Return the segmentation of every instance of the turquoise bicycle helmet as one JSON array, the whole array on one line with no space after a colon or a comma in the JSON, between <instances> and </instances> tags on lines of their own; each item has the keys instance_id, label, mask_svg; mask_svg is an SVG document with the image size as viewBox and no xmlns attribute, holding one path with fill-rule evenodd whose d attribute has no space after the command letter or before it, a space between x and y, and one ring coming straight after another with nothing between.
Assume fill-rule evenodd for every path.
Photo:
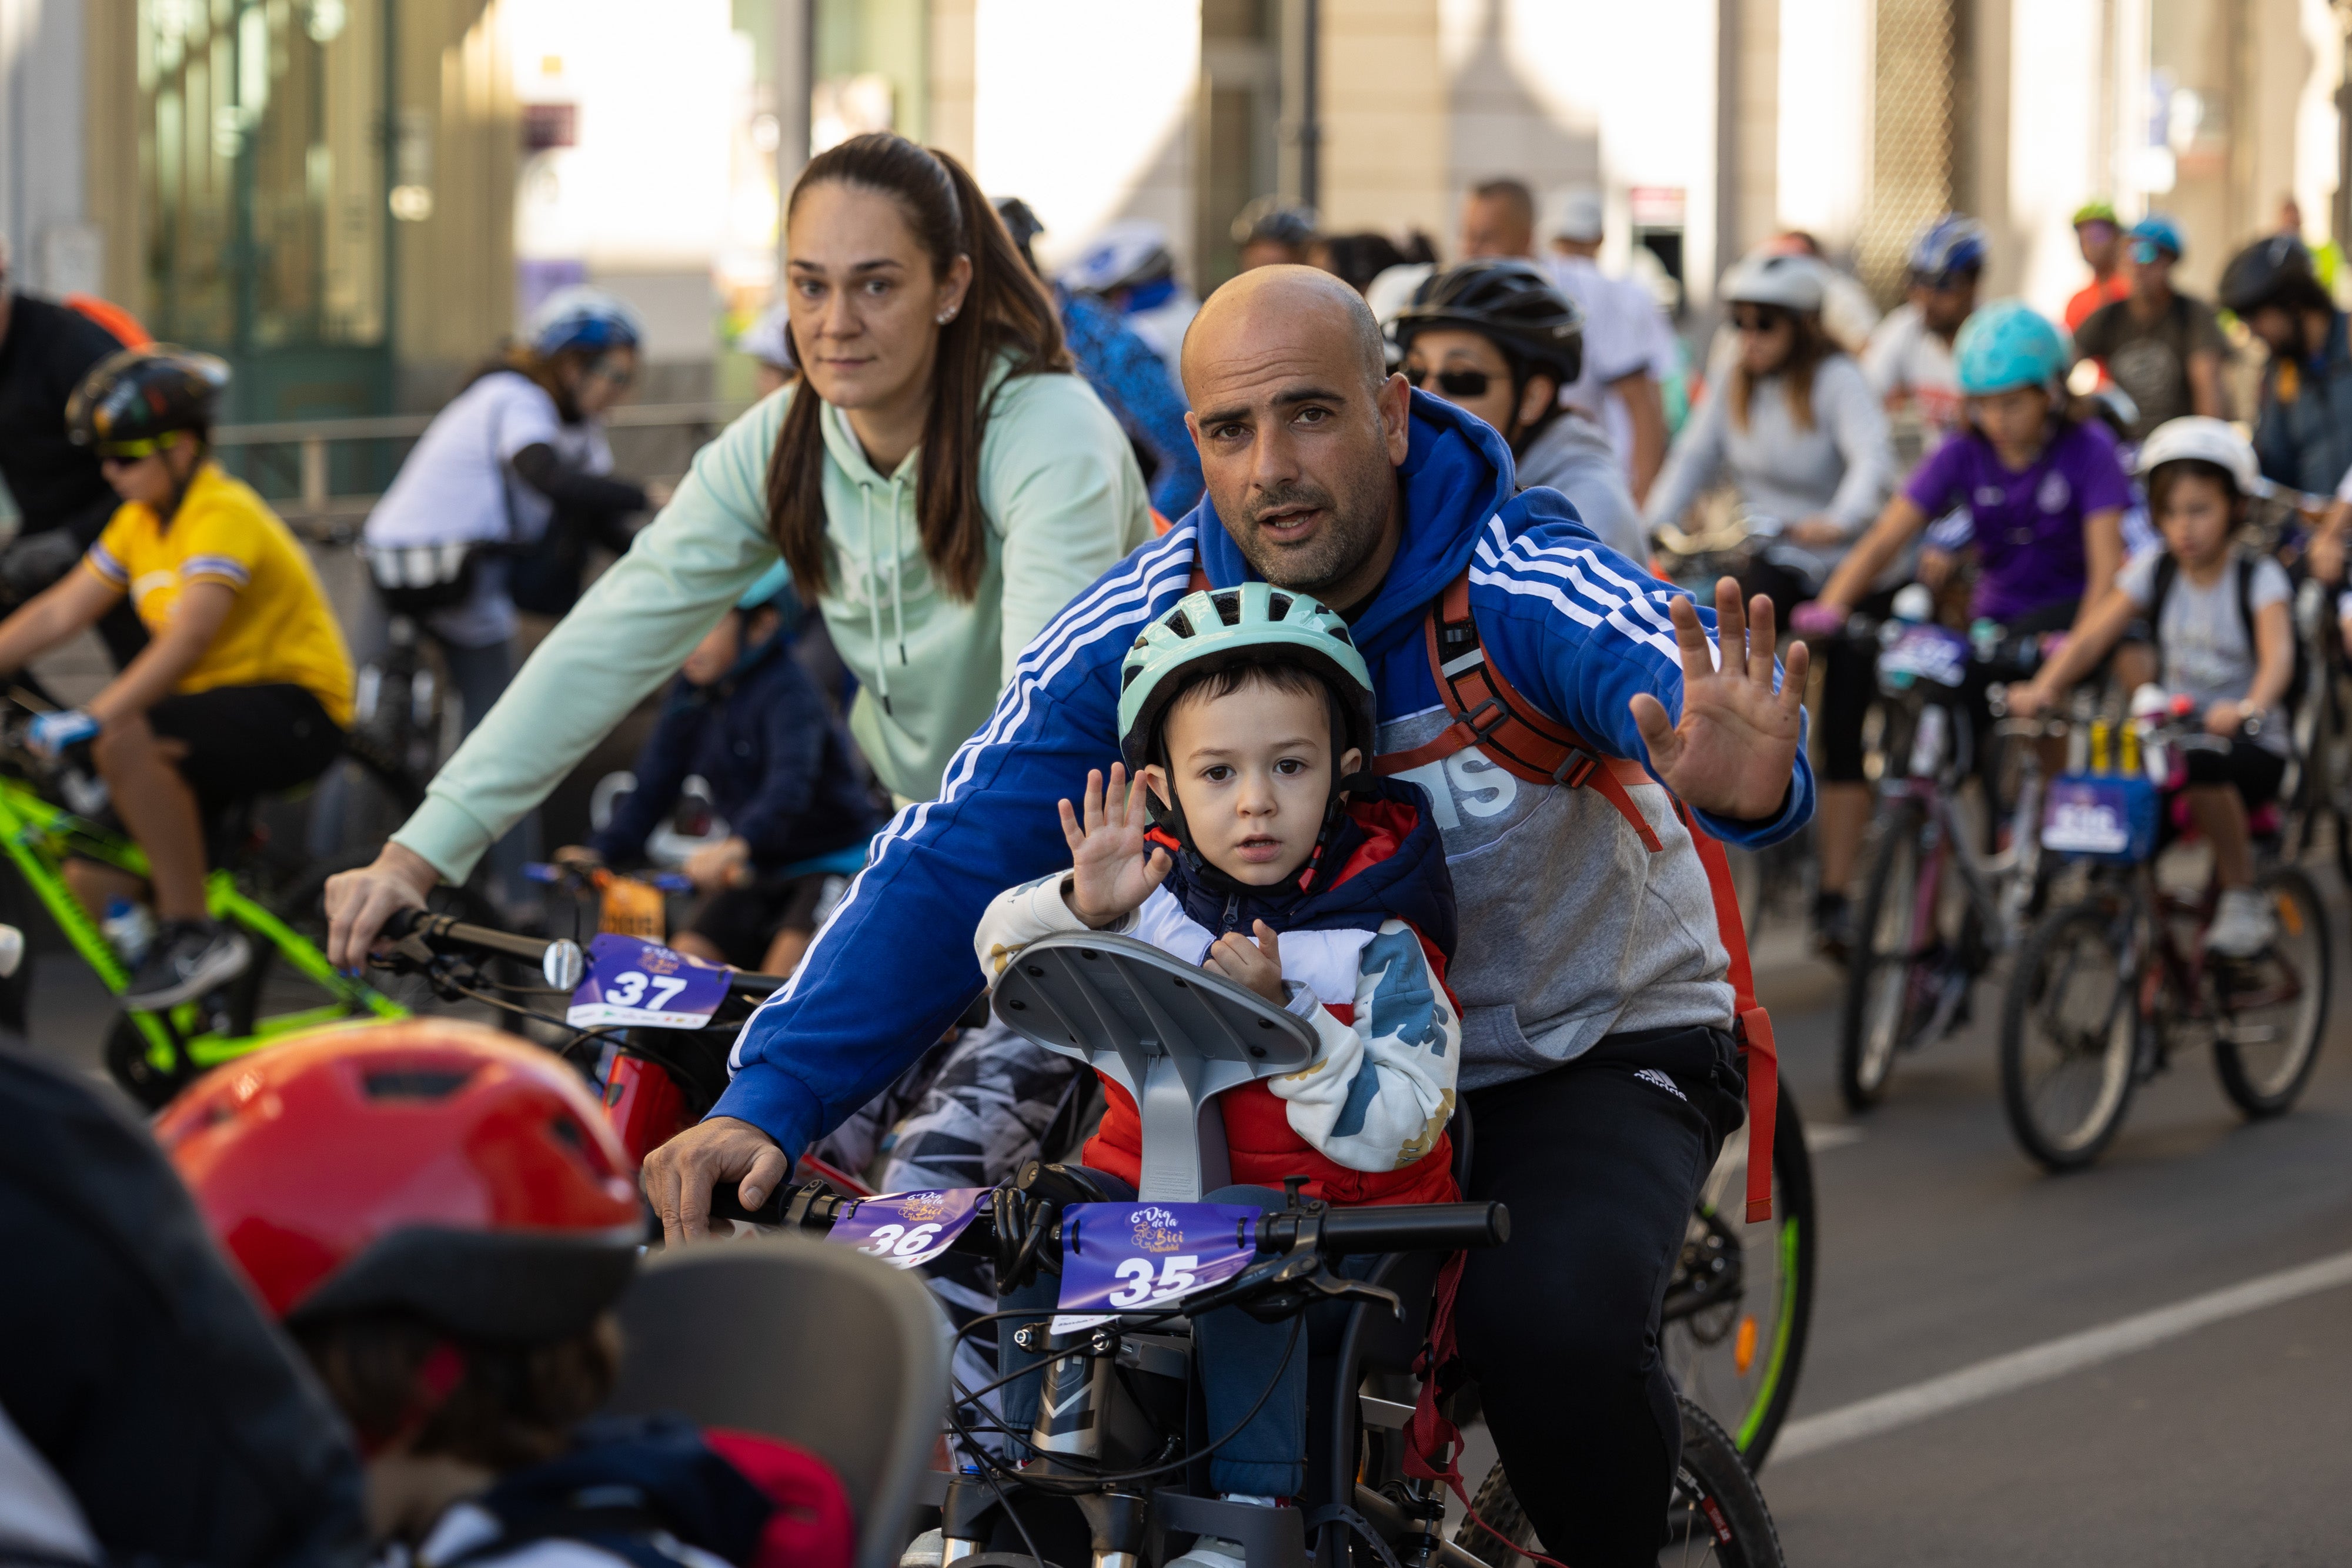
<instances>
[{"instance_id":1,"label":"turquoise bicycle helmet","mask_svg":"<svg viewBox=\"0 0 2352 1568\"><path fill-rule=\"evenodd\" d=\"M1335 736L1330 803L1324 831L1327 837L1339 810L1341 795L1365 775L1339 776L1338 761L1350 747L1360 751L1367 769L1374 752L1375 711L1370 673L1341 619L1313 598L1264 582L1248 582L1231 589L1194 591L1145 627L1123 660L1118 717L1122 756L1131 772L1165 759L1162 724L1170 706L1189 686L1218 670L1244 665L1294 664L1319 674L1337 700L1340 720ZM1190 849L1180 807L1155 798L1150 802L1153 819Z\"/></svg>"},{"instance_id":2,"label":"turquoise bicycle helmet","mask_svg":"<svg viewBox=\"0 0 2352 1568\"><path fill-rule=\"evenodd\" d=\"M1958 378L1963 395L1980 396L2029 388L2050 388L2063 372L2068 360L2065 343L2055 326L2020 299L2004 299L1973 312L1960 329L1955 345Z\"/></svg>"}]
</instances>

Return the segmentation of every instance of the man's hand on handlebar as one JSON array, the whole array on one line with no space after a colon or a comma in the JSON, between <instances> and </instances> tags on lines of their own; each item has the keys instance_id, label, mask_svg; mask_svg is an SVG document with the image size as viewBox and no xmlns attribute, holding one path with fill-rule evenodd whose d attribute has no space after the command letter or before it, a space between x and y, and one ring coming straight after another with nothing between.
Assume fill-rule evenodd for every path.
<instances>
[{"instance_id":1,"label":"man's hand on handlebar","mask_svg":"<svg viewBox=\"0 0 2352 1568\"><path fill-rule=\"evenodd\" d=\"M640 1169L640 1186L663 1223L665 1242L672 1245L709 1235L711 1188L721 1183L738 1183L740 1199L746 1208L757 1208L789 1177L791 1165L777 1144L754 1124L734 1118L715 1115L687 1130L646 1155Z\"/></svg>"},{"instance_id":2,"label":"man's hand on handlebar","mask_svg":"<svg viewBox=\"0 0 2352 1568\"><path fill-rule=\"evenodd\" d=\"M427 896L441 879L435 868L420 856L396 843L387 842L376 860L368 866L339 873L327 880L323 901L330 919L328 955L330 963L341 969L357 969L364 965L388 918L399 909L425 907Z\"/></svg>"}]
</instances>

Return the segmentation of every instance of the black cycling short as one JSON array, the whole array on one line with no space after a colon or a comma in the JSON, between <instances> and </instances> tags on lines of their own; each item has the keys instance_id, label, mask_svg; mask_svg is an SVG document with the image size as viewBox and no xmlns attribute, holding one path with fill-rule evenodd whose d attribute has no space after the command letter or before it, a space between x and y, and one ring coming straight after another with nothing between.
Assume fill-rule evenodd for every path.
<instances>
[{"instance_id":1,"label":"black cycling short","mask_svg":"<svg viewBox=\"0 0 2352 1568\"><path fill-rule=\"evenodd\" d=\"M1863 733L1869 706L1875 695L1875 650L1840 636L1819 644L1815 655L1822 668L1822 695L1815 719L1822 782L1862 784L1866 780ZM1751 562L1741 582L1747 595L1763 594L1773 600L1785 654L1786 631L1794 606L1814 597L1809 582L1776 562L1760 559ZM1866 596L1854 608L1862 614L1881 620L1891 612L1893 589Z\"/></svg>"},{"instance_id":2,"label":"black cycling short","mask_svg":"<svg viewBox=\"0 0 2352 1568\"><path fill-rule=\"evenodd\" d=\"M818 873L777 882L759 881L749 886L721 890L705 901L688 928L710 942L730 966L757 971L774 936L786 930L814 932L826 885L835 873Z\"/></svg>"},{"instance_id":3,"label":"black cycling short","mask_svg":"<svg viewBox=\"0 0 2352 1568\"><path fill-rule=\"evenodd\" d=\"M2244 738L2232 738L2227 752L2194 747L2182 747L2187 782L2192 786L2234 784L2249 810L2276 800L2286 766L2285 756Z\"/></svg>"},{"instance_id":4,"label":"black cycling short","mask_svg":"<svg viewBox=\"0 0 2352 1568\"><path fill-rule=\"evenodd\" d=\"M223 686L163 698L147 712L146 718L157 737L179 742L186 750L176 761L177 769L196 794L203 815L208 823L239 800L287 790L317 779L341 753L344 734L312 692L291 683Z\"/></svg>"}]
</instances>

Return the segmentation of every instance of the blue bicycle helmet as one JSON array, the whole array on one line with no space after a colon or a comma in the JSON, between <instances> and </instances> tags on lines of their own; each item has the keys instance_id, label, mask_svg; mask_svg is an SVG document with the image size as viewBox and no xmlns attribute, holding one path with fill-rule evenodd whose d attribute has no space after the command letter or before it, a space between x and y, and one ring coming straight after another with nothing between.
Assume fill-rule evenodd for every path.
<instances>
[{"instance_id":1,"label":"blue bicycle helmet","mask_svg":"<svg viewBox=\"0 0 2352 1568\"><path fill-rule=\"evenodd\" d=\"M2157 250L2168 251L2171 258L2177 260L2185 255L2185 245L2179 228L2165 214L2151 213L2131 227L2128 233L2132 260L2144 265L2155 262Z\"/></svg>"},{"instance_id":2,"label":"blue bicycle helmet","mask_svg":"<svg viewBox=\"0 0 2352 1568\"><path fill-rule=\"evenodd\" d=\"M1906 263L1914 280L1941 287L1958 276L1982 270L1988 249L1985 230L1975 220L1956 213L1948 213L1929 225L1915 241Z\"/></svg>"},{"instance_id":3,"label":"blue bicycle helmet","mask_svg":"<svg viewBox=\"0 0 2352 1568\"><path fill-rule=\"evenodd\" d=\"M595 353L638 347L645 336L644 321L633 307L610 294L591 287L576 286L557 290L533 314L525 332L532 350L543 357L574 350Z\"/></svg>"},{"instance_id":4,"label":"blue bicycle helmet","mask_svg":"<svg viewBox=\"0 0 2352 1568\"><path fill-rule=\"evenodd\" d=\"M2019 298L2000 300L1976 310L1960 328L1955 345L1958 377L1963 395L1980 396L2025 388L2051 386L2067 367L2066 344L2055 327Z\"/></svg>"},{"instance_id":5,"label":"blue bicycle helmet","mask_svg":"<svg viewBox=\"0 0 2352 1568\"><path fill-rule=\"evenodd\" d=\"M772 603L791 587L792 578L788 566L781 559L751 585L739 598L736 604L738 610L749 612Z\"/></svg>"}]
</instances>

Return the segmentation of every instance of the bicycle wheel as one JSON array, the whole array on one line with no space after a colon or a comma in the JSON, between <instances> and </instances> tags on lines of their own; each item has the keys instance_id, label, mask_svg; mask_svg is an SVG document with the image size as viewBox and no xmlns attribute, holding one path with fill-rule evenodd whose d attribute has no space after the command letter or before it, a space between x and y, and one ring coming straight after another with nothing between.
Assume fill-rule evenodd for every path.
<instances>
[{"instance_id":1,"label":"bicycle wheel","mask_svg":"<svg viewBox=\"0 0 2352 1568\"><path fill-rule=\"evenodd\" d=\"M2290 866L2263 874L2259 884L2273 903L2279 933L2270 951L2250 964L2216 967L2216 986L2220 1014L2213 1061L2225 1094L2251 1119L2279 1115L2291 1108L2306 1086L2318 1059L2331 988L2331 947L2324 906L2307 876Z\"/></svg>"},{"instance_id":2,"label":"bicycle wheel","mask_svg":"<svg viewBox=\"0 0 2352 1568\"><path fill-rule=\"evenodd\" d=\"M1924 930L1918 895L1924 815L1907 804L1878 821L1870 876L1855 925L1859 949L1849 965L1841 1019L1839 1085L1848 1109L1860 1113L1876 1104L1884 1096L1897 1051L1914 1042L1933 1009L1932 970L1925 956L1935 948L1934 911L1926 911Z\"/></svg>"},{"instance_id":3,"label":"bicycle wheel","mask_svg":"<svg viewBox=\"0 0 2352 1568\"><path fill-rule=\"evenodd\" d=\"M2004 1108L2014 1136L2032 1157L2053 1172L2083 1168L2096 1160L2120 1126L2134 1086L2139 1019L2135 995L2137 974L2130 912L2095 902L2055 911L2026 936L2009 983L2001 1015L2000 1058Z\"/></svg>"},{"instance_id":4,"label":"bicycle wheel","mask_svg":"<svg viewBox=\"0 0 2352 1568\"><path fill-rule=\"evenodd\" d=\"M1728 1434L1712 1417L1687 1399L1681 1399L1682 1446L1659 1558L1660 1564L1714 1564L1723 1568L1778 1568L1784 1561L1769 1511L1753 1477ZM1466 1518L1455 1527L1454 1542L1495 1568L1525 1568L1526 1559L1517 1553L1543 1550L1516 1498L1502 1463L1495 1464L1469 1504L1481 1524Z\"/></svg>"},{"instance_id":5,"label":"bicycle wheel","mask_svg":"<svg viewBox=\"0 0 2352 1568\"><path fill-rule=\"evenodd\" d=\"M1773 1218L1756 1225L1742 1224L1748 1144L1745 1128L1728 1140L1700 1193L1665 1300L1661 1345L1679 1391L1727 1429L1750 1467L1759 1470L1793 1398L1806 1348L1814 1286L1817 1242L1814 1184L1801 1117L1792 1098L1784 1092L1779 1100L1773 1149Z\"/></svg>"}]
</instances>

